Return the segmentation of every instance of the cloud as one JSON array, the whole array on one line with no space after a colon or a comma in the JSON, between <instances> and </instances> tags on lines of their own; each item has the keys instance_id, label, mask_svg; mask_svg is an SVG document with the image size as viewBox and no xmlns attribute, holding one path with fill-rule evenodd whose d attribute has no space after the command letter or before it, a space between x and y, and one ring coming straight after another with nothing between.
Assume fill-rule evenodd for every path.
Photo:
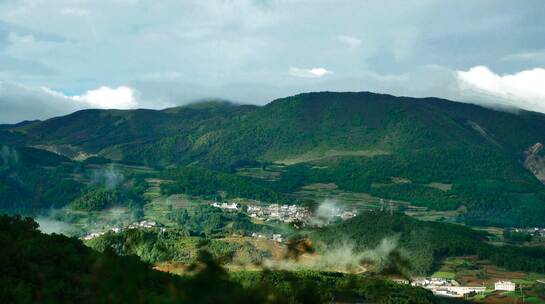
<instances>
[{"instance_id":1,"label":"cloud","mask_svg":"<svg viewBox=\"0 0 545 304\"><path fill-rule=\"evenodd\" d=\"M339 41L345 44L351 48L356 48L360 46L362 42L359 38L353 36L345 35L341 35L337 37Z\"/></svg>"},{"instance_id":2,"label":"cloud","mask_svg":"<svg viewBox=\"0 0 545 304\"><path fill-rule=\"evenodd\" d=\"M46 87L41 87L42 91L52 96L69 101L72 101L81 106L102 109L130 109L137 108L139 104L136 97L137 94L135 90L129 87L123 86L116 88L111 88L104 86L97 89L89 90L81 95L69 96Z\"/></svg>"},{"instance_id":3,"label":"cloud","mask_svg":"<svg viewBox=\"0 0 545 304\"><path fill-rule=\"evenodd\" d=\"M34 218L39 225L38 229L42 232L48 234L56 233L59 234L64 234L70 236L74 235L77 230L73 225L65 222L53 219L49 217L39 216L41 217Z\"/></svg>"},{"instance_id":4,"label":"cloud","mask_svg":"<svg viewBox=\"0 0 545 304\"><path fill-rule=\"evenodd\" d=\"M75 16L79 17L84 16L89 14L89 11L84 9L78 8L74 8L66 7L68 8L64 8L60 11L62 15Z\"/></svg>"},{"instance_id":5,"label":"cloud","mask_svg":"<svg viewBox=\"0 0 545 304\"><path fill-rule=\"evenodd\" d=\"M121 86L117 88L101 87L86 92L80 95L70 96L58 91L45 87L26 86L19 83L0 81L0 122L13 123L23 120L38 119L44 119L56 116L68 114L78 110L92 108L110 109L114 108L119 109L130 109L140 107L139 94L136 90L129 87Z\"/></svg>"},{"instance_id":6,"label":"cloud","mask_svg":"<svg viewBox=\"0 0 545 304\"><path fill-rule=\"evenodd\" d=\"M27 75L32 72L32 77L49 76L55 75L56 71L50 67L35 61L26 60L17 58L12 56L5 55L0 57L0 78L5 75L11 78L15 78L21 75Z\"/></svg>"},{"instance_id":7,"label":"cloud","mask_svg":"<svg viewBox=\"0 0 545 304\"><path fill-rule=\"evenodd\" d=\"M332 72L324 68L320 67L307 69L294 67L290 67L289 72L289 74L296 77L309 78L319 78L327 75L332 73Z\"/></svg>"},{"instance_id":8,"label":"cloud","mask_svg":"<svg viewBox=\"0 0 545 304\"><path fill-rule=\"evenodd\" d=\"M89 104L90 106L105 109L130 109L138 107L138 102L135 95L136 95L135 90L129 87L123 86L114 89L104 86L97 89L87 91L84 95L68 97L76 101L83 102Z\"/></svg>"},{"instance_id":9,"label":"cloud","mask_svg":"<svg viewBox=\"0 0 545 304\"><path fill-rule=\"evenodd\" d=\"M342 2L305 0L295 1L262 0L156 1L123 0L113 1L29 0L25 1L0 1L0 80L21 84L27 88L18 90L27 100L11 95L12 101L2 100L0 116L11 120L15 117L29 119L61 114L85 107L133 107L136 99L139 107L158 108L186 103L199 99L219 97L247 103L263 104L273 99L306 91L332 90L371 91L413 96L460 97L456 70L464 70L479 63L493 66L495 72L523 70L543 65L541 50L545 50L545 39L535 39L545 35L545 12L538 1L506 1L498 5L490 5L489 1L476 1L460 6L456 1L412 0L386 6L380 1L347 0ZM140 94L125 94L122 104L96 102L87 90L94 91L104 85L118 92L120 83ZM80 97L48 94L40 86L63 92L74 92ZM485 94L474 94L470 99L480 102ZM420 68L425 65L437 65L438 69ZM497 33L510 38L499 40ZM6 104L13 106L6 111ZM111 95L112 91L101 91Z\"/></svg>"},{"instance_id":10,"label":"cloud","mask_svg":"<svg viewBox=\"0 0 545 304\"><path fill-rule=\"evenodd\" d=\"M503 61L545 61L545 50L539 50L537 51L521 52L507 55L502 58Z\"/></svg>"},{"instance_id":11,"label":"cloud","mask_svg":"<svg viewBox=\"0 0 545 304\"><path fill-rule=\"evenodd\" d=\"M8 35L8 41L13 44L31 44L35 42L35 38L31 35L21 35L15 32L10 32Z\"/></svg>"},{"instance_id":12,"label":"cloud","mask_svg":"<svg viewBox=\"0 0 545 304\"><path fill-rule=\"evenodd\" d=\"M513 107L533 111L545 112L545 69L537 68L522 71L512 74L498 75L485 66L477 66L465 71L457 71L456 73L458 82L462 95L474 98L484 105L492 106L495 105L509 107Z\"/></svg>"},{"instance_id":13,"label":"cloud","mask_svg":"<svg viewBox=\"0 0 545 304\"><path fill-rule=\"evenodd\" d=\"M22 120L41 119L48 118L54 116L69 113L78 109L73 102L68 102L63 98L50 94L42 88L25 86L17 83L0 81L0 121L6 123L14 123Z\"/></svg>"}]
</instances>

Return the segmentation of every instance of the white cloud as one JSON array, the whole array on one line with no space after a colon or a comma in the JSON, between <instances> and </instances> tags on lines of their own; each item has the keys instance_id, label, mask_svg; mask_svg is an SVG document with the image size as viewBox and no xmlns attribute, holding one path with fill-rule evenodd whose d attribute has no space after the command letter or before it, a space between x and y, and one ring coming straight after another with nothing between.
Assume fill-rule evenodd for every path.
<instances>
[{"instance_id":1,"label":"white cloud","mask_svg":"<svg viewBox=\"0 0 545 304\"><path fill-rule=\"evenodd\" d=\"M319 78L327 75L333 73L325 68L319 67L307 69L294 67L290 67L289 72L289 74L296 77L309 78Z\"/></svg>"},{"instance_id":2,"label":"white cloud","mask_svg":"<svg viewBox=\"0 0 545 304\"><path fill-rule=\"evenodd\" d=\"M483 104L513 107L534 111L545 112L545 69L537 68L529 70L525 70L514 74L508 74L500 75L496 74L487 67L483 66L477 66L465 71L457 71L456 73L462 96L474 97L482 101Z\"/></svg>"},{"instance_id":3,"label":"white cloud","mask_svg":"<svg viewBox=\"0 0 545 304\"><path fill-rule=\"evenodd\" d=\"M359 38L353 36L345 35L341 35L337 37L339 41L340 41L345 44L351 48L356 48L360 46L362 42Z\"/></svg>"},{"instance_id":4,"label":"white cloud","mask_svg":"<svg viewBox=\"0 0 545 304\"><path fill-rule=\"evenodd\" d=\"M53 97L64 99L69 102L73 102L79 106L87 108L112 109L132 109L137 108L139 104L136 97L137 94L135 90L129 87L123 86L116 88L111 88L104 86L93 90L89 90L82 95L68 96L62 93L46 87L39 88L45 93Z\"/></svg>"},{"instance_id":5,"label":"white cloud","mask_svg":"<svg viewBox=\"0 0 545 304\"><path fill-rule=\"evenodd\" d=\"M272 99L308 90L366 90L422 96L446 96L442 84L448 82L457 87L456 70L464 69L476 62L491 62L508 54L514 54L510 60L534 57L539 54L517 54L545 49L545 42L534 38L545 34L545 27L535 25L543 22L544 16L533 1L513 2L491 7L487 1L477 1L461 6L451 1L439 6L433 1L411 0L387 7L380 1L344 0L342 5L334 1L272 1L266 0L152 1L130 0L102 1L46 0L0 1L0 56L0 80L11 81L34 87L44 85L70 92L121 83L140 91L140 107L157 108L165 104L181 104L200 98L219 97L254 103L264 103ZM451 67L450 71L425 73L417 70L423 63ZM521 64L514 61L497 61L497 68L503 70ZM496 39L498 31L513 39ZM160 86L163 90L149 90L150 86ZM439 80L435 79L436 74L445 75ZM478 13L487 10L486 17ZM323 18L327 15L340 18ZM30 119L34 112L27 112Z\"/></svg>"},{"instance_id":6,"label":"white cloud","mask_svg":"<svg viewBox=\"0 0 545 304\"><path fill-rule=\"evenodd\" d=\"M138 107L135 90L129 87L123 86L114 89L104 86L97 89L88 91L84 94L79 96L71 96L73 100L86 103L90 106L105 109L129 109Z\"/></svg>"}]
</instances>

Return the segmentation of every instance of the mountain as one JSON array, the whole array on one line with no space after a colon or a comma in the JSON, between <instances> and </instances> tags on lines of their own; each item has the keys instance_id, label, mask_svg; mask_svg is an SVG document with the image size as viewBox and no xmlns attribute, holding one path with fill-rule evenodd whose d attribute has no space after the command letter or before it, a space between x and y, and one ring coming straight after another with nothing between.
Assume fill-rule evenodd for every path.
<instances>
[{"instance_id":1,"label":"mountain","mask_svg":"<svg viewBox=\"0 0 545 304\"><path fill-rule=\"evenodd\" d=\"M274 101L262 107L232 104L225 102L211 102L157 111L151 110L82 110L66 116L26 124L10 128L11 133L25 136L27 145L64 146L86 154L99 154L115 159L131 160L153 165L166 165L197 160L214 166L229 165L241 160L281 161L299 157L303 154L310 158L334 154L366 154L384 154L407 150L438 148L466 148L479 147L501 152L521 160L522 152L538 142L545 142L545 115L529 112L510 113L434 98L420 99L370 93L339 93L323 92L302 94Z\"/></svg>"},{"instance_id":2,"label":"mountain","mask_svg":"<svg viewBox=\"0 0 545 304\"><path fill-rule=\"evenodd\" d=\"M247 164L278 162L287 165L281 182L271 186L286 192L311 182L333 182L346 190L369 193L386 198L408 200L415 204L439 210L467 209L463 220L476 224L511 225L517 226L538 225L545 214L545 188L536 177L535 164L530 171L525 166L542 162L527 159L532 147L545 143L545 115L526 111L506 112L435 98L408 98L367 92L351 93L318 92L301 94L276 100L264 106L237 105L225 102L209 102L162 110L84 110L65 116L0 130L0 143L30 146L48 150L77 160L95 155L114 160L157 167L194 164L225 171ZM313 168L319 165L327 169L319 172ZM400 178L408 182L399 183Z\"/></svg>"}]
</instances>

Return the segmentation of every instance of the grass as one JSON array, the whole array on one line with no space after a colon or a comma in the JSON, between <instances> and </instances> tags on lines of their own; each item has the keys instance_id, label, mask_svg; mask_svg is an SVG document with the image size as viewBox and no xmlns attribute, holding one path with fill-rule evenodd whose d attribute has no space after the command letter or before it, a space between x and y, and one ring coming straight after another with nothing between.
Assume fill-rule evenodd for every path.
<instances>
[{"instance_id":1,"label":"grass","mask_svg":"<svg viewBox=\"0 0 545 304\"><path fill-rule=\"evenodd\" d=\"M525 278L514 279L511 281L518 285L531 285L535 283L535 282L536 281L531 279L527 277Z\"/></svg>"},{"instance_id":2,"label":"grass","mask_svg":"<svg viewBox=\"0 0 545 304\"><path fill-rule=\"evenodd\" d=\"M390 152L382 150L377 149L359 150L337 150L333 149L324 151L319 148L315 149L307 152L294 157L278 160L275 161L275 163L287 165L291 165L299 163L321 160L332 157L371 157L385 155L389 155Z\"/></svg>"},{"instance_id":3,"label":"grass","mask_svg":"<svg viewBox=\"0 0 545 304\"><path fill-rule=\"evenodd\" d=\"M260 167L258 168L242 168L237 170L237 174L239 175L248 177L256 179L260 179L270 181L276 181L280 179L280 176L282 172L282 170L277 170L265 169Z\"/></svg>"},{"instance_id":4,"label":"grass","mask_svg":"<svg viewBox=\"0 0 545 304\"><path fill-rule=\"evenodd\" d=\"M208 201L186 195L179 194L177 195L172 195L167 197L163 196L155 198L149 203L144 206L144 217L148 219L152 219L162 223L168 226L176 225L168 218L168 214L177 209L186 209L189 211L201 204L210 203Z\"/></svg>"},{"instance_id":5,"label":"grass","mask_svg":"<svg viewBox=\"0 0 545 304\"><path fill-rule=\"evenodd\" d=\"M441 278L449 280L452 280L456 278L456 274L453 272L441 271L437 271L431 276L434 277Z\"/></svg>"},{"instance_id":6,"label":"grass","mask_svg":"<svg viewBox=\"0 0 545 304\"><path fill-rule=\"evenodd\" d=\"M441 183L437 182L433 182L426 185L429 187L430 187L438 189L442 191L448 191L452 189L452 184Z\"/></svg>"}]
</instances>

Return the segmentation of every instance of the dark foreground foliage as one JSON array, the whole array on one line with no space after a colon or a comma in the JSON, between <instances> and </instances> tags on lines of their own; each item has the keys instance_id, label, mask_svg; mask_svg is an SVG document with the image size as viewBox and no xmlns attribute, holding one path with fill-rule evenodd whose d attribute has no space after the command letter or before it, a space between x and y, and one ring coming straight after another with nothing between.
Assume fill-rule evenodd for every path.
<instances>
[{"instance_id":1,"label":"dark foreground foliage","mask_svg":"<svg viewBox=\"0 0 545 304\"><path fill-rule=\"evenodd\" d=\"M242 272L231 275L215 262L209 253L200 252L199 263L195 265L195 275L180 277L153 270L150 265L133 256L117 256L109 250L99 253L83 245L79 240L59 235L45 235L37 230L38 225L30 218L13 217L2 215L0 219L0 268L0 303L7 303L329 303L333 300L352 302L389 303L442 303L443 299L435 298L428 291L374 278L330 273L308 272Z\"/></svg>"}]
</instances>

